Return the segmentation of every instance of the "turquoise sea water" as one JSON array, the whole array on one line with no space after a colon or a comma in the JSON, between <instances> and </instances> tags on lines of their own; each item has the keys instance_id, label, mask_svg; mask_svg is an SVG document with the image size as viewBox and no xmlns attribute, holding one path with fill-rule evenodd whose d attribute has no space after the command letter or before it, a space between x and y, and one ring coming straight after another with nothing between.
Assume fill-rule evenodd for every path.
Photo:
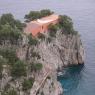
<instances>
[{"instance_id":1,"label":"turquoise sea water","mask_svg":"<svg viewBox=\"0 0 95 95\"><path fill-rule=\"evenodd\" d=\"M64 95L88 95L86 93L82 94L84 92L80 91L77 90L81 90L80 81L82 81L82 73L84 69L84 65L80 65L78 66L72 66L64 69L63 74L64 72L64 75L59 77L58 78L58 79L61 83L64 91Z\"/></svg>"},{"instance_id":2,"label":"turquoise sea water","mask_svg":"<svg viewBox=\"0 0 95 95\"><path fill-rule=\"evenodd\" d=\"M64 95L95 95L95 0L0 0L0 15L7 12L8 14L9 12L13 13L15 17L23 21L24 19L24 15L30 11L31 10L39 10L45 8L51 9L52 10L59 14L65 14L69 16L73 19L75 29L78 30L81 35L82 40L84 45L85 51L85 64L82 68L82 66L66 68L65 71L65 75L58 78L58 79L64 87Z\"/></svg>"}]
</instances>

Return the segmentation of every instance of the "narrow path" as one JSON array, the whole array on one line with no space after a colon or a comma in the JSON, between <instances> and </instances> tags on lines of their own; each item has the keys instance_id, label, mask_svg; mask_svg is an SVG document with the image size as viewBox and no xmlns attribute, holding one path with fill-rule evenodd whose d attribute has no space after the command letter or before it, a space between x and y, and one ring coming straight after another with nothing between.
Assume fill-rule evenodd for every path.
<instances>
[{"instance_id":1,"label":"narrow path","mask_svg":"<svg viewBox=\"0 0 95 95\"><path fill-rule=\"evenodd\" d=\"M47 77L50 75L51 71L51 67L50 66L46 66L45 68L46 72L43 77L41 81L35 81L33 86L30 92L30 95L36 95L38 91L44 83Z\"/></svg>"}]
</instances>

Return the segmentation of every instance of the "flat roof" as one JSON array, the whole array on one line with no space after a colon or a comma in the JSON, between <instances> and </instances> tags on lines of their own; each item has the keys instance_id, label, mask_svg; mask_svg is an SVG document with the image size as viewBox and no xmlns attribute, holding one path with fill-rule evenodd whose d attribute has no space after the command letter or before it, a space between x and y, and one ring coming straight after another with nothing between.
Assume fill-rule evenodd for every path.
<instances>
[{"instance_id":1,"label":"flat roof","mask_svg":"<svg viewBox=\"0 0 95 95\"><path fill-rule=\"evenodd\" d=\"M36 28L45 24L47 24L58 19L59 19L59 15L53 14L52 15L45 17L44 17L40 19L35 20L28 23L27 24L27 25L24 30L24 32L29 33L33 33L33 30L37 29Z\"/></svg>"},{"instance_id":2,"label":"flat roof","mask_svg":"<svg viewBox=\"0 0 95 95\"><path fill-rule=\"evenodd\" d=\"M36 21L32 21L29 23L35 23L39 25L42 25L50 22L55 20L59 18L59 15L53 14L52 15L45 17L44 17L40 19L34 20Z\"/></svg>"}]
</instances>

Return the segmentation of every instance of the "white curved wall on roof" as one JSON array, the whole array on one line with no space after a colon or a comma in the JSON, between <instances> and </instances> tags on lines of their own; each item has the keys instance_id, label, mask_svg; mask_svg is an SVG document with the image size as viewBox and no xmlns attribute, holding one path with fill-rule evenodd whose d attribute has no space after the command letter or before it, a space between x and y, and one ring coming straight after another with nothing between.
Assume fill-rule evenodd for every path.
<instances>
[{"instance_id":1,"label":"white curved wall on roof","mask_svg":"<svg viewBox=\"0 0 95 95\"><path fill-rule=\"evenodd\" d=\"M37 19L37 22L44 24L42 23L48 23L53 21L55 20L43 20Z\"/></svg>"}]
</instances>

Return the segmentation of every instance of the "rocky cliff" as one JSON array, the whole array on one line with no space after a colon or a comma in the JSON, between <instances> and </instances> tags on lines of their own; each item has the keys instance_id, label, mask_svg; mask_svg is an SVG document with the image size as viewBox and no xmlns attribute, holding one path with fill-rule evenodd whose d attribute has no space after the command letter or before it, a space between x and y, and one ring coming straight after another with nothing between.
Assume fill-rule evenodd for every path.
<instances>
[{"instance_id":1,"label":"rocky cliff","mask_svg":"<svg viewBox=\"0 0 95 95\"><path fill-rule=\"evenodd\" d=\"M82 64L84 63L84 49L79 35L75 30L73 26L73 23L71 18L65 15L60 15L57 23L55 24L51 22L51 23L42 33L42 30L38 31L38 33L34 38L33 33L28 35L27 32L29 31L23 31L27 25L27 24L22 23L18 20L15 19L12 14L3 14L0 18L0 95L62 95L63 91L61 85L57 80L57 73L66 66ZM32 11L27 15L24 17L29 21L33 20L49 15L50 15L55 12L53 12L49 10L41 10L40 12L36 11ZM34 30L35 25L32 26L32 23L29 29L30 30L31 26Z\"/></svg>"},{"instance_id":2,"label":"rocky cliff","mask_svg":"<svg viewBox=\"0 0 95 95\"><path fill-rule=\"evenodd\" d=\"M37 50L41 56L41 58L44 62L45 63L52 64L54 68L58 69L59 68L63 67L64 66L72 65L83 64L84 62L84 49L79 35L77 35L79 34L75 35L70 34L72 35L66 35L61 33L61 31L58 31L55 39L54 37L50 43L47 43L47 38L46 40L41 42L36 48L36 52Z\"/></svg>"},{"instance_id":3,"label":"rocky cliff","mask_svg":"<svg viewBox=\"0 0 95 95\"><path fill-rule=\"evenodd\" d=\"M18 95L61 95L63 92L61 85L57 80L57 76L58 70L60 70L64 68L64 66L66 66L82 64L84 63L84 49L79 35L77 34L64 34L61 29L56 33L56 37L51 37L53 38L49 39L49 36L47 31L44 35L45 36L44 40L42 39L38 39L38 44L34 46L28 45L28 40L26 36L24 34L22 44L23 45L17 46L16 51L17 51L17 55L19 59L24 61L27 62L27 76L25 77L18 78L13 80L10 74L9 68L7 65L7 67L5 66L3 70L3 76L1 81L0 79L0 83L1 91L3 91L7 85L10 85L10 89L13 88L18 92ZM22 82L26 79L30 78L31 77L35 77L35 81L32 88L26 91L22 91ZM32 62L35 62L42 63L43 67L42 70L41 70L38 72L31 73L30 67ZM33 52L35 52L39 54L39 58L37 57L31 57L33 56Z\"/></svg>"},{"instance_id":4,"label":"rocky cliff","mask_svg":"<svg viewBox=\"0 0 95 95\"><path fill-rule=\"evenodd\" d=\"M39 53L41 57L42 58L38 61L40 61L44 64L48 64L51 68L52 69L54 69L53 73L52 71L53 77L51 75L51 78L52 80L47 79L44 85L41 90L41 92L42 90L44 94L41 95L59 95L62 93L61 86L57 81L57 72L60 68L60 70L64 68L64 66L68 66L73 65L83 64L84 62L84 49L79 35L78 34L74 35L70 34L72 35L67 35L63 33L62 33L61 29L60 31L57 31L56 37L51 39L53 40L49 43L47 41L48 35L46 35L46 37L45 41L41 41L39 45L37 45L37 48L36 46L35 51L39 52ZM54 85L56 85L56 83L60 85L57 85L60 87L55 86L55 87L53 91L52 83L53 81ZM57 93L56 91L57 89ZM42 94L38 94L40 95ZM54 94L55 93L57 94Z\"/></svg>"},{"instance_id":5,"label":"rocky cliff","mask_svg":"<svg viewBox=\"0 0 95 95\"><path fill-rule=\"evenodd\" d=\"M70 35L62 33L62 30L59 30L58 32L57 30L56 37L54 37L50 40L48 39L49 37L48 32L43 35L45 35L45 39L43 40L40 39L38 45L34 47L34 51L38 52L40 56L40 59L36 59L39 60L37 61L43 64L45 70L41 71L43 72L43 74L37 75L38 78L38 76L42 78L42 81L44 79L43 83L39 88L39 91L37 95L61 95L63 91L60 84L57 80L57 76L58 70L60 70L64 68L66 66L82 64L84 63L84 50L79 34L68 34ZM33 51L33 47L30 46L28 51L28 58L31 62L31 56L33 52L31 51ZM46 73L45 76L47 73L48 72L50 73L46 76L45 80L44 77L45 77L44 74L45 72ZM25 55L24 57L21 59L25 59ZM22 57L25 53L23 54L22 52ZM20 56L21 58L21 55Z\"/></svg>"}]
</instances>

